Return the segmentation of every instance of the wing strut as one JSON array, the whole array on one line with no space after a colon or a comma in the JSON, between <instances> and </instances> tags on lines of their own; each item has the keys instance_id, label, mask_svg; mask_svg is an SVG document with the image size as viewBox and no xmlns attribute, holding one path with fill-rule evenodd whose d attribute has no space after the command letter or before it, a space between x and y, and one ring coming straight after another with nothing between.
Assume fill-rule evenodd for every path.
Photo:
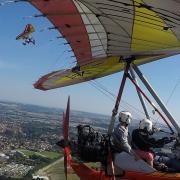
<instances>
[{"instance_id":1,"label":"wing strut","mask_svg":"<svg viewBox=\"0 0 180 180\"><path fill-rule=\"evenodd\" d=\"M172 133L173 135L174 133L174 132L170 125L166 119L163 115L153 103L152 101L151 103L151 101L145 94L133 79L130 75L129 73L128 76L128 77L135 86L138 91L142 94L155 110L155 111L159 112L158 113L167 125L171 131Z\"/></svg>"},{"instance_id":2,"label":"wing strut","mask_svg":"<svg viewBox=\"0 0 180 180\"><path fill-rule=\"evenodd\" d=\"M67 180L67 169L70 165L70 159L71 161L70 154L70 150L68 146L69 129L69 122L70 106L70 97L68 97L67 108L66 107L66 112L67 113L63 114L63 127L64 143L64 147L65 145L64 150L64 171L66 179Z\"/></svg>"},{"instance_id":3,"label":"wing strut","mask_svg":"<svg viewBox=\"0 0 180 180\"><path fill-rule=\"evenodd\" d=\"M139 69L135 64L133 64L133 68L136 73L139 77L150 93L161 108L162 110L168 118L170 122L171 122L177 131L180 136L180 127L174 118L170 113L167 108L157 94L148 82L142 73Z\"/></svg>"},{"instance_id":4,"label":"wing strut","mask_svg":"<svg viewBox=\"0 0 180 180\"><path fill-rule=\"evenodd\" d=\"M141 94L136 87L137 93L138 95L142 106L145 113L147 119L150 119L150 117L148 113L146 105L142 95ZM134 72L132 68L132 65L130 68L130 72L131 76L138 86L138 81L137 80Z\"/></svg>"},{"instance_id":5,"label":"wing strut","mask_svg":"<svg viewBox=\"0 0 180 180\"><path fill-rule=\"evenodd\" d=\"M116 101L114 108L112 112L111 120L109 126L108 130L108 134L111 136L114 126L115 121L115 117L117 114L119 106L124 88L126 81L127 77L129 78L136 88L138 94L142 105L147 118L149 118L146 107L143 100L142 96L144 96L144 97L159 114L164 121L167 125L173 134L175 133L169 123L165 117L156 107L146 95L139 86L135 77L135 75L133 71L134 70L141 80L146 87L147 89L159 105L160 106L162 110L174 126L179 134L180 134L180 128L179 126L167 109L155 92L150 85L136 65L132 64L133 69L131 69L131 64L134 59L133 55L132 57L123 60L126 62L126 65L121 83ZM129 71L129 69L131 74L130 76Z\"/></svg>"},{"instance_id":6,"label":"wing strut","mask_svg":"<svg viewBox=\"0 0 180 180\"><path fill-rule=\"evenodd\" d=\"M119 90L119 91L116 101L114 108L112 112L111 120L108 128L108 134L111 135L113 130L115 121L115 117L117 114L118 110L122 95L124 88L126 82L127 76L130 66L132 60L130 60L132 59L128 60L125 68L123 76Z\"/></svg>"}]
</instances>

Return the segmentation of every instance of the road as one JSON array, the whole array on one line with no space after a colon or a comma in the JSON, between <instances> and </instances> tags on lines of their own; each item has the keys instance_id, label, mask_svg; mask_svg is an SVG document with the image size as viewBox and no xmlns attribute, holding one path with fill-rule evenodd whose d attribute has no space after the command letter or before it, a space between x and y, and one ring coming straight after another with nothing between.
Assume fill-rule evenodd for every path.
<instances>
[{"instance_id":1,"label":"road","mask_svg":"<svg viewBox=\"0 0 180 180\"><path fill-rule=\"evenodd\" d=\"M38 170L35 174L41 176L48 176L46 172L50 167L55 165L63 161L64 157L61 158L52 163L47 166L43 167L43 168Z\"/></svg>"}]
</instances>

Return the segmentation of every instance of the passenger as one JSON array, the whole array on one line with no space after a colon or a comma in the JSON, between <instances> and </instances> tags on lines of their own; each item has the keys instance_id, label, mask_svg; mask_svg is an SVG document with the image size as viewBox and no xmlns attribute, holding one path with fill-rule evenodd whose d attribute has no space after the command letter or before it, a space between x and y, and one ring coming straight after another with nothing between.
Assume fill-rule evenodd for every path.
<instances>
[{"instance_id":1,"label":"passenger","mask_svg":"<svg viewBox=\"0 0 180 180\"><path fill-rule=\"evenodd\" d=\"M134 154L128 141L128 126L131 122L132 117L131 113L126 111L123 111L119 113L119 123L114 130L112 134L112 140L114 145L116 149L120 152L124 151L132 155L134 155Z\"/></svg>"},{"instance_id":2,"label":"passenger","mask_svg":"<svg viewBox=\"0 0 180 180\"><path fill-rule=\"evenodd\" d=\"M152 151L151 152L151 148L159 148L163 147L166 144L172 141L168 139L170 138L165 137L161 139L157 140L149 136L153 134L153 126L152 122L148 119L144 119L140 122L139 127L139 129L137 129L133 130L132 135L132 145L133 149L138 156L142 159L146 161L149 165L153 167L154 155Z\"/></svg>"}]
</instances>

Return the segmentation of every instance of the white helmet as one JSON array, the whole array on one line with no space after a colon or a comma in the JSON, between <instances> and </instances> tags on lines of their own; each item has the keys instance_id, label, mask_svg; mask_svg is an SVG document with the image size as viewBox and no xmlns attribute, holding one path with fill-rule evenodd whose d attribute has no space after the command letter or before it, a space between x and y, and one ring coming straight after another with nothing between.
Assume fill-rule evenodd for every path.
<instances>
[{"instance_id":1,"label":"white helmet","mask_svg":"<svg viewBox=\"0 0 180 180\"><path fill-rule=\"evenodd\" d=\"M150 133L150 131L151 133L153 129L153 125L152 122L148 119L143 119L141 122L140 120L139 129L147 130L146 131Z\"/></svg>"},{"instance_id":2,"label":"white helmet","mask_svg":"<svg viewBox=\"0 0 180 180\"><path fill-rule=\"evenodd\" d=\"M132 116L130 112L126 111L121 111L119 114L119 121L122 122L126 123L128 126L131 122Z\"/></svg>"}]
</instances>

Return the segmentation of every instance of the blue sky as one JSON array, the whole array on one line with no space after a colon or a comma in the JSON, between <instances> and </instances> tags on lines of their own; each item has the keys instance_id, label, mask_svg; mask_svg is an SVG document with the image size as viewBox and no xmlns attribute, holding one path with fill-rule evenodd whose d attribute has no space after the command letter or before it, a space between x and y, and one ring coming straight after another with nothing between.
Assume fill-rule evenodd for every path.
<instances>
[{"instance_id":1,"label":"blue sky","mask_svg":"<svg viewBox=\"0 0 180 180\"><path fill-rule=\"evenodd\" d=\"M1 84L0 91L0 100L6 100L27 103L42 105L47 106L65 108L68 95L71 95L71 109L100 113L110 115L114 106L114 102L101 93L90 84L92 83L86 83L44 92L34 89L32 84L41 76L50 72L73 64L71 63L75 60L70 57L73 54L63 53L69 47L62 44L66 41L64 40L57 40L54 38L60 34L55 30L40 32L41 29L52 26L46 18L22 18L40 13L28 3L18 3L2 6L0 8L0 30L1 34L0 51L0 80ZM141 66L140 68L153 86L164 102L166 102L176 84L177 84L177 86L167 106L178 121L180 114L180 84L176 83L180 80L180 55L179 55ZM143 118L142 109L139 103L134 87L128 82L126 86L121 109L131 110L135 118ZM14 40L16 36L23 31L24 27L29 23L34 24L36 31L33 36L36 40L36 45L23 46L22 42ZM122 74L122 72L103 78L96 80L104 85L108 90L114 94L117 94ZM128 107L126 101L134 107L132 108ZM153 110L150 107L150 112ZM54 39L53 42L49 40Z\"/></svg>"}]
</instances>

